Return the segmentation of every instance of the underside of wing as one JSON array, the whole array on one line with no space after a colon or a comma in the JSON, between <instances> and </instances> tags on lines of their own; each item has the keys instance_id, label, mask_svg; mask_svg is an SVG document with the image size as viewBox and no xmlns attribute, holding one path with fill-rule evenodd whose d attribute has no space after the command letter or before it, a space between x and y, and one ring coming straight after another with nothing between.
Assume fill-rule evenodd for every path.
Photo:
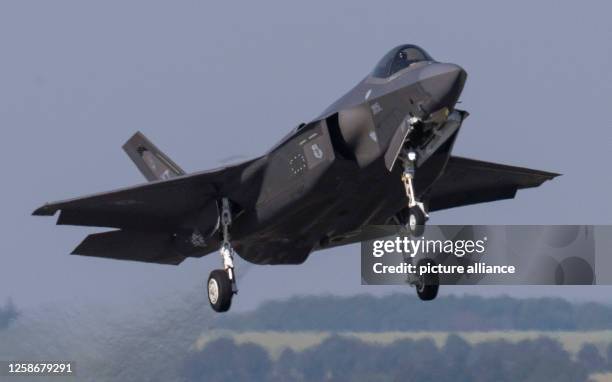
<instances>
[{"instance_id":1,"label":"underside of wing","mask_svg":"<svg viewBox=\"0 0 612 382\"><path fill-rule=\"evenodd\" d=\"M459 157L451 157L442 175L433 185L430 191L429 202L429 210L433 211L474 204L513 198L519 189L535 187L539 186L544 182L552 179L559 175L554 173L481 161Z\"/></svg>"}]
</instances>

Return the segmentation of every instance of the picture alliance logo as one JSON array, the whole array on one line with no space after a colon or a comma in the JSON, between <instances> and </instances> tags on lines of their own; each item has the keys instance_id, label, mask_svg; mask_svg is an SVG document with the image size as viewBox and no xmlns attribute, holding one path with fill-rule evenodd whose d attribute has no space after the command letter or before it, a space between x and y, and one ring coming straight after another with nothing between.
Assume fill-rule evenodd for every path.
<instances>
[{"instance_id":1,"label":"picture alliance logo","mask_svg":"<svg viewBox=\"0 0 612 382\"><path fill-rule=\"evenodd\" d=\"M426 255L439 254L451 254L459 258L475 254L481 255L485 254L486 250L487 237L477 240L455 240L427 239L423 238L415 239L406 236L402 237L397 236L393 239L381 240L374 240L372 246L373 246L372 255L375 257L381 257L387 254L396 254L400 253L414 257L418 254Z\"/></svg>"}]
</instances>

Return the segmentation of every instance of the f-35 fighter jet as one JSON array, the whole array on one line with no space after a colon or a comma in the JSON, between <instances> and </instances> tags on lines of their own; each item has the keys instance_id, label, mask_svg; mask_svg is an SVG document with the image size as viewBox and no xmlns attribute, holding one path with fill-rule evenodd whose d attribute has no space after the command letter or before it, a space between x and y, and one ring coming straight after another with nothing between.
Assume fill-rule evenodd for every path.
<instances>
[{"instance_id":1,"label":"f-35 fighter jet","mask_svg":"<svg viewBox=\"0 0 612 382\"><path fill-rule=\"evenodd\" d=\"M438 62L417 45L401 45L388 52L369 75L312 121L300 124L264 155L244 162L213 170L187 174L139 132L123 146L126 152L149 182L138 186L47 204L37 209L33 215L51 216L60 211L57 224L108 227L115 230L90 235L72 252L79 255L177 265L188 257L200 257L215 251L220 251L223 268L211 272L207 285L209 301L215 312L227 311L237 290L233 258L235 253L254 264L301 264L314 251L365 240L365 226L395 224L403 226L413 235L422 235L429 212L472 204L513 198L519 189L539 186L558 174L451 156L453 145L468 112L455 108L468 74L458 65ZM420 297L425 300L434 299L439 286L416 280L414 284Z\"/></svg>"}]
</instances>

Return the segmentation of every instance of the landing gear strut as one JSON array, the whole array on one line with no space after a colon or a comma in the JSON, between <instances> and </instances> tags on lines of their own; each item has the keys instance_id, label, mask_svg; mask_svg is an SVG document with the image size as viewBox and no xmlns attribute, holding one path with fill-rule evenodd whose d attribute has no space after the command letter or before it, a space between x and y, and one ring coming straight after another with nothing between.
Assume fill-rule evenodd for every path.
<instances>
[{"instance_id":1,"label":"landing gear strut","mask_svg":"<svg viewBox=\"0 0 612 382\"><path fill-rule=\"evenodd\" d=\"M233 261L233 257L234 251L231 245L229 229L232 221L230 205L228 198L223 198L221 208L222 242L220 252L223 262L223 269L217 269L212 271L208 279L207 287L209 303L215 312L224 312L229 310L233 295L237 293L237 287Z\"/></svg>"},{"instance_id":2,"label":"landing gear strut","mask_svg":"<svg viewBox=\"0 0 612 382\"><path fill-rule=\"evenodd\" d=\"M413 184L414 174L415 176L417 153L410 150L405 150L402 160L404 168L404 170L401 178L404 185L406 194L408 201L407 211L403 212L404 217L403 222L410 232L412 236L421 236L424 232L425 224L428 217L423 203L417 200Z\"/></svg>"}]
</instances>

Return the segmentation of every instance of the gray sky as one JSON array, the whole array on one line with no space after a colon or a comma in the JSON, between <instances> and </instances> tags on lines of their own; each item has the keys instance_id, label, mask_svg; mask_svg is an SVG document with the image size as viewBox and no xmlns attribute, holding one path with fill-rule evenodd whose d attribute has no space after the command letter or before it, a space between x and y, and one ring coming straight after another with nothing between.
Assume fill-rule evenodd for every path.
<instances>
[{"instance_id":1,"label":"gray sky","mask_svg":"<svg viewBox=\"0 0 612 382\"><path fill-rule=\"evenodd\" d=\"M134 131L141 130L189 172L214 167L229 156L253 156L264 152L299 122L312 118L362 78L388 49L405 42L420 44L437 60L458 63L469 72L461 107L471 112L455 147L455 154L564 173L564 176L538 189L520 192L515 200L434 213L431 224L611 223L609 157L612 141L611 101L612 35L609 19L612 8L608 2L517 2L495 3L375 1L243 2L165 1L29 1L7 0L0 2L0 153L3 167L0 255L0 300L12 295L20 306L74 300L130 302L179 292L201 286L209 271L220 264L217 256L187 261L178 267L149 265L67 255L91 229L53 226L54 220L28 216L34 208L45 202L134 184L144 181L120 147ZM360 287L358 248L353 246L314 254L303 267L242 267L241 291L235 306L249 307L264 298L300 293L382 293L392 288ZM518 294L559 293L546 288L513 288ZM603 295L604 289L571 289L576 296Z\"/></svg>"}]
</instances>

